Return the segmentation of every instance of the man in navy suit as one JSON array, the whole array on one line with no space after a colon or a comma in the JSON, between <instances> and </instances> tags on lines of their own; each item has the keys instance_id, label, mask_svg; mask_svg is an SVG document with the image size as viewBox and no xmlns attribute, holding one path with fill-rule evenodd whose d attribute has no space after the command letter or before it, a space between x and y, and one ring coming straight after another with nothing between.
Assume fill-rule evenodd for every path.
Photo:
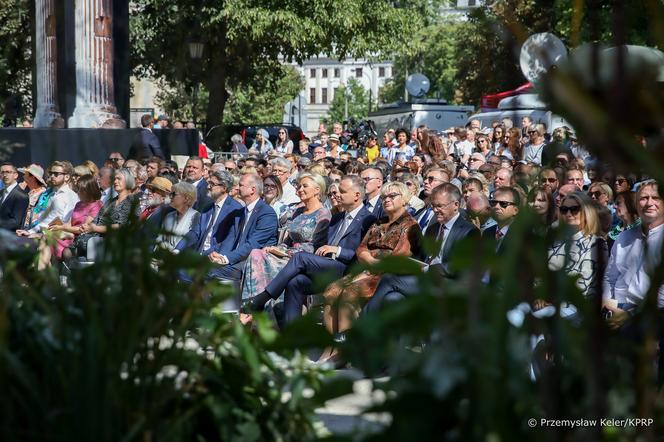
<instances>
[{"instance_id":1,"label":"man in navy suit","mask_svg":"<svg viewBox=\"0 0 664 442\"><path fill-rule=\"evenodd\" d=\"M447 170L437 167L433 167L427 171L426 175L424 178L423 195L426 201L426 206L417 212L414 217L418 223L423 233L426 234L430 226L437 220L431 203L431 195L434 188L450 181L450 175Z\"/></svg>"},{"instance_id":2,"label":"man in navy suit","mask_svg":"<svg viewBox=\"0 0 664 442\"><path fill-rule=\"evenodd\" d=\"M312 280L316 274L330 273L339 278L345 273L349 265L355 261L355 252L367 231L376 219L364 206L364 181L358 176L348 175L339 182L339 201L344 211L336 214L332 217L328 230L327 245L322 246L313 253L299 252L293 255L286 266L280 271L263 292L245 301L244 310L260 311L269 299L276 299L285 289L284 312L284 322L289 322L300 316L306 296L312 294Z\"/></svg>"},{"instance_id":3,"label":"man in navy suit","mask_svg":"<svg viewBox=\"0 0 664 442\"><path fill-rule=\"evenodd\" d=\"M18 172L14 165L10 163L3 163L0 167L0 177L5 187L0 191L0 228L13 231L24 228L23 226L29 201L27 194L17 184Z\"/></svg>"},{"instance_id":4,"label":"man in navy suit","mask_svg":"<svg viewBox=\"0 0 664 442\"><path fill-rule=\"evenodd\" d=\"M382 171L376 167L370 167L362 171L360 175L365 185L365 199L364 204L367 209L377 220L383 217L384 213L383 212L382 202L380 196L384 178Z\"/></svg>"},{"instance_id":5,"label":"man in navy suit","mask_svg":"<svg viewBox=\"0 0 664 442\"><path fill-rule=\"evenodd\" d=\"M203 178L204 172L204 164L202 158L195 156L191 156L186 163L183 173L185 181L186 181L194 185L197 189L197 200L193 207L196 210L201 213L205 212L211 208L213 204L213 200L208 195L208 186L207 181Z\"/></svg>"},{"instance_id":6,"label":"man in navy suit","mask_svg":"<svg viewBox=\"0 0 664 442\"><path fill-rule=\"evenodd\" d=\"M208 178L207 184L213 204L209 209L201 214L199 222L185 235L175 248L179 252L188 249L196 251L203 255L209 255L220 243L219 239L223 239L229 234L238 211L242 210L241 204L234 200L229 194L233 186L233 177L228 171L211 171Z\"/></svg>"},{"instance_id":7,"label":"man in navy suit","mask_svg":"<svg viewBox=\"0 0 664 442\"><path fill-rule=\"evenodd\" d=\"M459 211L462 197L461 193L455 185L448 183L444 183L434 188L429 197L436 219L427 230L425 236L441 243L440 249L434 254L422 258L427 265L423 271L434 272L442 278L454 278L454 273L448 268L456 246L462 241L468 238L479 237L479 230L462 216ZM374 294L363 310L369 312L380 310L387 303L396 301L418 293L417 277L410 275L384 275L379 284Z\"/></svg>"},{"instance_id":8,"label":"man in navy suit","mask_svg":"<svg viewBox=\"0 0 664 442\"><path fill-rule=\"evenodd\" d=\"M218 266L209 272L208 276L220 280L240 281L245 261L253 249L259 249L277 244L278 238L278 220L275 211L261 199L263 187L262 179L257 174L245 174L240 178L239 187L239 194L246 206L235 211L228 233L225 234L218 229L214 236L218 243L208 256L210 260Z\"/></svg>"},{"instance_id":9,"label":"man in navy suit","mask_svg":"<svg viewBox=\"0 0 664 442\"><path fill-rule=\"evenodd\" d=\"M142 129L135 137L131 147L127 156L128 159L134 159L140 162L151 157L157 157L165 160L165 156L161 148L159 140L150 128L152 125L152 117L150 114L146 114L141 117L141 123Z\"/></svg>"}]
</instances>

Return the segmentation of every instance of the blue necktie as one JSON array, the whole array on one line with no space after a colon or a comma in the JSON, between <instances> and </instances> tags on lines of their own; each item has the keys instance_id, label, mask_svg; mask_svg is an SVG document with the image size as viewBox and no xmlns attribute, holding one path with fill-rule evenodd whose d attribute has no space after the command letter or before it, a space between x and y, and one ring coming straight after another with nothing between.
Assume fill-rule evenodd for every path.
<instances>
[{"instance_id":1,"label":"blue necktie","mask_svg":"<svg viewBox=\"0 0 664 442\"><path fill-rule=\"evenodd\" d=\"M422 230L427 226L430 217L432 212L432 208L428 207L425 212L424 215L420 218L419 225Z\"/></svg>"}]
</instances>

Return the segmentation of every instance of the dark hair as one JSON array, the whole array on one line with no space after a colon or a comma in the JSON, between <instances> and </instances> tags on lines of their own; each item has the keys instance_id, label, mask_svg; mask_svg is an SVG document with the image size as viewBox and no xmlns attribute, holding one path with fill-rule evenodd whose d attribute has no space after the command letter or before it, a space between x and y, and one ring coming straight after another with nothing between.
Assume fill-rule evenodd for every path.
<instances>
[{"instance_id":1,"label":"dark hair","mask_svg":"<svg viewBox=\"0 0 664 442\"><path fill-rule=\"evenodd\" d=\"M517 207L521 206L521 198L520 194L515 188L507 186L502 186L504 187L499 187L495 189L493 193L492 198L495 198L495 194L498 193L509 193L512 195L513 201L512 201Z\"/></svg>"},{"instance_id":2,"label":"dark hair","mask_svg":"<svg viewBox=\"0 0 664 442\"><path fill-rule=\"evenodd\" d=\"M89 202L100 200L101 196L101 191L96 179L90 174L86 174L81 176L78 180L76 185L78 194L84 197L80 200L86 200Z\"/></svg>"},{"instance_id":3,"label":"dark hair","mask_svg":"<svg viewBox=\"0 0 664 442\"><path fill-rule=\"evenodd\" d=\"M165 163L164 160L158 157L154 156L150 157L144 161L144 165L146 165L150 163L156 163L158 167L156 168L161 169L163 166L164 168Z\"/></svg>"},{"instance_id":4,"label":"dark hair","mask_svg":"<svg viewBox=\"0 0 664 442\"><path fill-rule=\"evenodd\" d=\"M618 197L622 197L624 202L625 202L625 206L629 214L635 219L639 217L637 208L636 199L636 193L629 190L628 191L624 191L617 194L614 201L618 202L617 201Z\"/></svg>"},{"instance_id":5,"label":"dark hair","mask_svg":"<svg viewBox=\"0 0 664 442\"><path fill-rule=\"evenodd\" d=\"M141 125L141 126L145 128L150 126L152 123L153 119L152 115L148 114L145 114L141 116L141 121L140 119Z\"/></svg>"},{"instance_id":6,"label":"dark hair","mask_svg":"<svg viewBox=\"0 0 664 442\"><path fill-rule=\"evenodd\" d=\"M398 137L398 135L401 133L403 133L407 136L405 137L409 137L409 133L406 129L402 127L402 128L397 129L395 133L395 137L399 138Z\"/></svg>"},{"instance_id":7,"label":"dark hair","mask_svg":"<svg viewBox=\"0 0 664 442\"><path fill-rule=\"evenodd\" d=\"M530 203L534 201L539 193L544 194L546 198L548 203L548 207L545 216L545 221L547 226L551 225L554 222L556 210L555 203L552 192L550 190L549 186L541 184L541 185L536 186L528 193L527 198L527 202Z\"/></svg>"},{"instance_id":8,"label":"dark hair","mask_svg":"<svg viewBox=\"0 0 664 442\"><path fill-rule=\"evenodd\" d=\"M161 170L158 174L159 177L162 177L167 179L173 184L177 184L179 181L178 174L172 171L165 171L161 172Z\"/></svg>"}]
</instances>

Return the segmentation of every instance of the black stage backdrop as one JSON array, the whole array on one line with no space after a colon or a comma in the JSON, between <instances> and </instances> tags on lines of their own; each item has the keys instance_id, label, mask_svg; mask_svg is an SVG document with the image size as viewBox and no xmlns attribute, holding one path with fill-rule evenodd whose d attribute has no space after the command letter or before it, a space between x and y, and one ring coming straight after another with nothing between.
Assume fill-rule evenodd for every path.
<instances>
[{"instance_id":1,"label":"black stage backdrop","mask_svg":"<svg viewBox=\"0 0 664 442\"><path fill-rule=\"evenodd\" d=\"M45 168L54 160L67 160L76 166L86 160L90 160L101 167L111 152L119 151L126 157L134 138L140 129L45 129L23 128L1 128L0 133L0 161L10 161L18 167L23 167L33 163L39 164ZM160 140L162 148L168 159L172 155L198 155L199 134L197 130L191 129L156 129L152 130Z\"/></svg>"}]
</instances>

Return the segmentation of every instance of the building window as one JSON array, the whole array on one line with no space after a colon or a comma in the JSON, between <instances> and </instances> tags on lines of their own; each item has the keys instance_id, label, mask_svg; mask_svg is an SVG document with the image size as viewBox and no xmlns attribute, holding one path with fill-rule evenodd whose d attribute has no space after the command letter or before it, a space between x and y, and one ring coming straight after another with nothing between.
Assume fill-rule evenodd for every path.
<instances>
[{"instance_id":1,"label":"building window","mask_svg":"<svg viewBox=\"0 0 664 442\"><path fill-rule=\"evenodd\" d=\"M310 104L315 104L316 102L316 88L310 88L310 95L309 100Z\"/></svg>"},{"instance_id":2,"label":"building window","mask_svg":"<svg viewBox=\"0 0 664 442\"><path fill-rule=\"evenodd\" d=\"M362 78L363 72L362 68L356 68L355 70L355 74L356 78Z\"/></svg>"},{"instance_id":3,"label":"building window","mask_svg":"<svg viewBox=\"0 0 664 442\"><path fill-rule=\"evenodd\" d=\"M339 87L335 87L333 90L333 96L332 98L336 97L338 93L339 89Z\"/></svg>"},{"instance_id":4,"label":"building window","mask_svg":"<svg viewBox=\"0 0 664 442\"><path fill-rule=\"evenodd\" d=\"M325 69L325 68L321 70L322 72L322 78L327 78L328 76L328 69Z\"/></svg>"},{"instance_id":5,"label":"building window","mask_svg":"<svg viewBox=\"0 0 664 442\"><path fill-rule=\"evenodd\" d=\"M310 69L310 78L316 78L316 69Z\"/></svg>"},{"instance_id":6,"label":"building window","mask_svg":"<svg viewBox=\"0 0 664 442\"><path fill-rule=\"evenodd\" d=\"M385 77L385 67L379 67L379 75L377 75L381 78Z\"/></svg>"},{"instance_id":7,"label":"building window","mask_svg":"<svg viewBox=\"0 0 664 442\"><path fill-rule=\"evenodd\" d=\"M334 78L339 78L340 76L340 70L339 68L335 68L334 71Z\"/></svg>"},{"instance_id":8,"label":"building window","mask_svg":"<svg viewBox=\"0 0 664 442\"><path fill-rule=\"evenodd\" d=\"M321 101L322 104L327 104L328 102L328 89L326 88L322 88L321 91L322 92Z\"/></svg>"}]
</instances>

